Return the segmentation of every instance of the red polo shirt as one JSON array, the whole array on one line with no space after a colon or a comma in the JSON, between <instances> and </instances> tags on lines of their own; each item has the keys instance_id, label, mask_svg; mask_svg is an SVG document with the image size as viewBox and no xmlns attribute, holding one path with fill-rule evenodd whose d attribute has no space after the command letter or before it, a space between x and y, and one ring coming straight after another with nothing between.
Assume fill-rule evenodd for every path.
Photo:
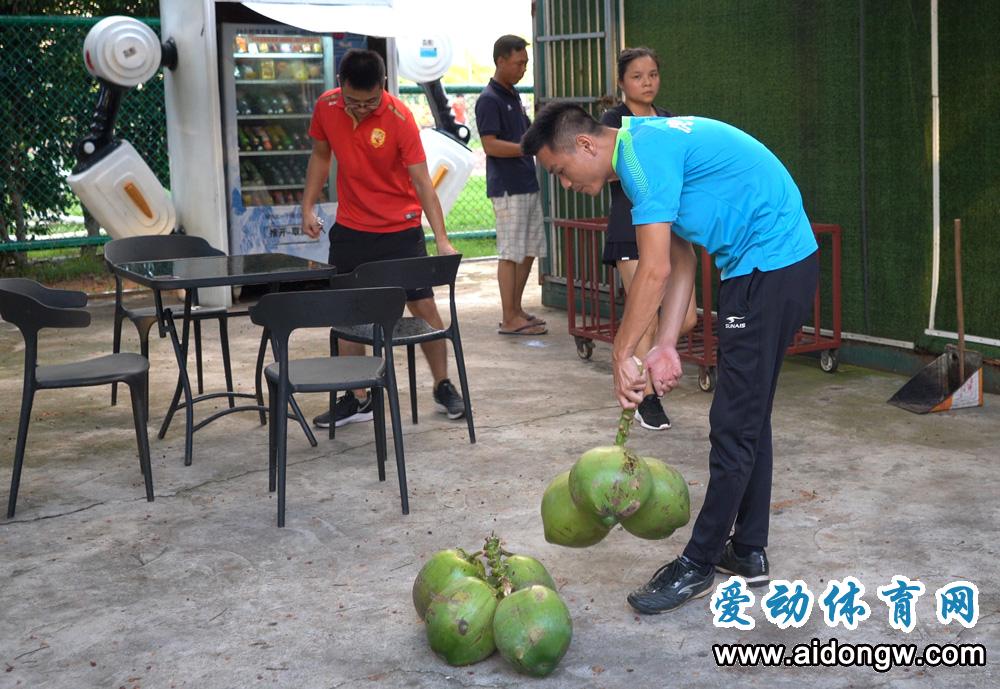
<instances>
[{"instance_id":1,"label":"red polo shirt","mask_svg":"<svg viewBox=\"0 0 1000 689\"><path fill-rule=\"evenodd\" d=\"M401 101L387 92L383 92L381 103L375 111L358 123L347 111L340 96L340 88L322 93L314 109L309 134L315 139L328 142L337 161L336 181L338 201L337 222L352 229L369 232L386 233L399 231L420 225L422 209L406 167L426 160L414 116Z\"/></svg>"}]
</instances>

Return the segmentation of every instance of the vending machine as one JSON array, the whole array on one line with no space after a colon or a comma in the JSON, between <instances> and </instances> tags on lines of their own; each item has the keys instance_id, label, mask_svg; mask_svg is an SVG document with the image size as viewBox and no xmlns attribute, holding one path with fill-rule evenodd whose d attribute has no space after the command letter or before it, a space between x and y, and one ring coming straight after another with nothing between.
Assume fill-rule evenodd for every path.
<instances>
[{"instance_id":1,"label":"vending machine","mask_svg":"<svg viewBox=\"0 0 1000 689\"><path fill-rule=\"evenodd\" d=\"M387 91L398 94L397 76L405 63L420 81L438 79L448 67L450 52L438 47L445 44L430 39L437 17L422 0L403 3L396 0L269 0L160 0L161 36L177 52L176 68L164 71L165 104L170 165L170 197L176 210L176 225L231 254L280 252L326 262L330 255L325 232L316 241L301 234L301 200L312 141L307 135L314 103L324 91L334 87L339 60L349 48L366 47L384 55L387 65ZM446 213L472 170L472 154L455 139L434 129L422 132L430 173ZM333 225L337 207L334 160L317 212L328 228ZM203 304L228 304L228 290L214 289L198 294ZM402 61L397 58L396 37L410 36L402 52ZM426 69L427 60L436 68Z\"/></svg>"},{"instance_id":2,"label":"vending machine","mask_svg":"<svg viewBox=\"0 0 1000 689\"><path fill-rule=\"evenodd\" d=\"M231 254L241 254L277 251L326 262L329 245L325 232L317 241L301 233L301 201L312 142L308 132L314 104L323 92L335 86L339 60L348 49L367 47L367 37L348 33L318 36L292 27L270 24L245 25L224 23L221 28L220 52L223 107L223 138ZM330 174L315 211L329 228L336 215L335 167Z\"/></svg>"}]
</instances>

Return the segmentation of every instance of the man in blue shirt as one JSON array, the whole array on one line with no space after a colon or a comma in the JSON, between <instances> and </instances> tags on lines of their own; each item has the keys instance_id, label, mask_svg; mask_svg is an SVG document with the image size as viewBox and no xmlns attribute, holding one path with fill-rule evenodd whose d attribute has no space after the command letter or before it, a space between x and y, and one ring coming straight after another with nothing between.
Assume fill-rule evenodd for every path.
<instances>
[{"instance_id":1,"label":"man in blue shirt","mask_svg":"<svg viewBox=\"0 0 1000 689\"><path fill-rule=\"evenodd\" d=\"M696 260L692 244L700 244L713 254L723 276L718 299L719 328L718 379L710 414L710 477L705 499L683 555L661 567L646 585L628 595L628 601L637 611L650 614L665 612L712 591L715 570L741 576L752 586L767 585L770 576L766 555L772 471L771 412L779 370L788 345L811 311L818 280L817 246L797 186L779 160L755 138L725 123L699 117L625 118L621 129L602 127L577 105L555 102L540 112L521 145L568 189L597 196L609 180L619 179L631 202L640 259L612 351L616 397L625 409L641 402L647 375L660 395L676 387L682 372L676 345L693 287ZM635 345L659 308L660 319L655 344L646 357L644 372L634 358Z\"/></svg>"},{"instance_id":2,"label":"man in blue shirt","mask_svg":"<svg viewBox=\"0 0 1000 689\"><path fill-rule=\"evenodd\" d=\"M542 211L534 160L521 152L519 143L530 122L515 86L524 76L528 63L527 42L518 36L504 35L494 43L495 74L477 100L475 105L476 125L486 154L487 192L495 210L498 260L498 280L502 310L502 319L497 332L504 335L541 335L547 332L544 321L526 312L522 305L522 297L535 257L545 257L546 251Z\"/></svg>"}]
</instances>

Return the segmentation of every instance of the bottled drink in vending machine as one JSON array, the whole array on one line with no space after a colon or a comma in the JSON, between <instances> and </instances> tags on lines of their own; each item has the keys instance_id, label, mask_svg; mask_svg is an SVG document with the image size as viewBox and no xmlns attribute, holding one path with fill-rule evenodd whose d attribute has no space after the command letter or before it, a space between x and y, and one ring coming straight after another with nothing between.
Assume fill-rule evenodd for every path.
<instances>
[{"instance_id":1,"label":"bottled drink in vending machine","mask_svg":"<svg viewBox=\"0 0 1000 689\"><path fill-rule=\"evenodd\" d=\"M291 100L285 92L279 92L278 97L282 111L286 114L291 114L295 112L295 108Z\"/></svg>"},{"instance_id":2,"label":"bottled drink in vending machine","mask_svg":"<svg viewBox=\"0 0 1000 689\"><path fill-rule=\"evenodd\" d=\"M273 144L263 126L257 126L252 129L254 133L261 142L261 150L268 151L273 150Z\"/></svg>"}]
</instances>

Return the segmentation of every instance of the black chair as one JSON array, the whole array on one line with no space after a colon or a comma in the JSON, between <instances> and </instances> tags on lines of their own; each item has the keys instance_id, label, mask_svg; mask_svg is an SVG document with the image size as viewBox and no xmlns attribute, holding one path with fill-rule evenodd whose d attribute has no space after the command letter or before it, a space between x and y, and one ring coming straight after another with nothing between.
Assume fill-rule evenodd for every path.
<instances>
[{"instance_id":1,"label":"black chair","mask_svg":"<svg viewBox=\"0 0 1000 689\"><path fill-rule=\"evenodd\" d=\"M335 392L359 388L373 388L375 437L379 481L385 481L386 437L383 392L387 393L394 439L395 455L403 515L409 513L399 405L391 347L384 347L383 343L391 339L405 302L405 292L399 288L351 289L267 294L249 309L251 320L268 331L277 361L266 368L264 373L269 392L269 491L278 491L277 525L283 528L285 521L285 490L288 407L292 393ZM296 329L371 324L374 336L374 356L328 357L290 360L288 344L291 333Z\"/></svg>"},{"instance_id":2,"label":"black chair","mask_svg":"<svg viewBox=\"0 0 1000 689\"><path fill-rule=\"evenodd\" d=\"M32 280L20 278L0 279L0 316L20 329L25 343L25 363L20 415L8 506L7 518L14 516L27 435L34 395L37 390L101 385L122 382L130 387L140 466L145 479L147 501L154 499L146 422L149 360L137 354L120 353L72 363L38 366L38 332L43 328L85 328L91 323L91 315L82 308L87 304L87 295L83 292L49 289Z\"/></svg>"},{"instance_id":3,"label":"black chair","mask_svg":"<svg viewBox=\"0 0 1000 689\"><path fill-rule=\"evenodd\" d=\"M391 286L413 289L448 285L449 289L450 323L446 329L436 329L421 318L410 316L402 318L391 340L392 347L406 345L412 420L415 425L418 421L415 362L415 346L421 343L446 338L452 343L464 403L470 443L475 443L475 431L466 370L461 342L455 298L455 282L462 255L456 254L445 256L431 256L373 262L360 265L350 274L336 277L333 286L358 288ZM367 326L336 326L331 331L331 353L337 353L337 338L372 345L372 327ZM334 436L334 424L330 423L330 436ZM333 413L331 400L331 419Z\"/></svg>"},{"instance_id":4,"label":"black chair","mask_svg":"<svg viewBox=\"0 0 1000 689\"><path fill-rule=\"evenodd\" d=\"M204 238L179 234L129 237L110 241L105 245L104 252L105 261L109 264L120 264L139 261L150 261L225 255L223 251L213 248ZM233 392L232 374L229 349L227 322L228 317L247 315L247 310L231 311L224 307L198 307L197 290L193 296L193 306L190 320L193 325L196 362L197 387L199 395L204 392L203 379L201 322L210 319L218 320L227 392ZM123 305L123 290L122 279L112 271L115 278L116 292L113 343L113 352L118 353L121 347L122 323L127 318L136 326L142 355L149 359L149 332L157 320L155 307L127 308ZM112 406L117 402L117 385L112 385ZM229 407L235 407L234 397L229 397ZM185 333L190 323L184 322Z\"/></svg>"}]
</instances>

